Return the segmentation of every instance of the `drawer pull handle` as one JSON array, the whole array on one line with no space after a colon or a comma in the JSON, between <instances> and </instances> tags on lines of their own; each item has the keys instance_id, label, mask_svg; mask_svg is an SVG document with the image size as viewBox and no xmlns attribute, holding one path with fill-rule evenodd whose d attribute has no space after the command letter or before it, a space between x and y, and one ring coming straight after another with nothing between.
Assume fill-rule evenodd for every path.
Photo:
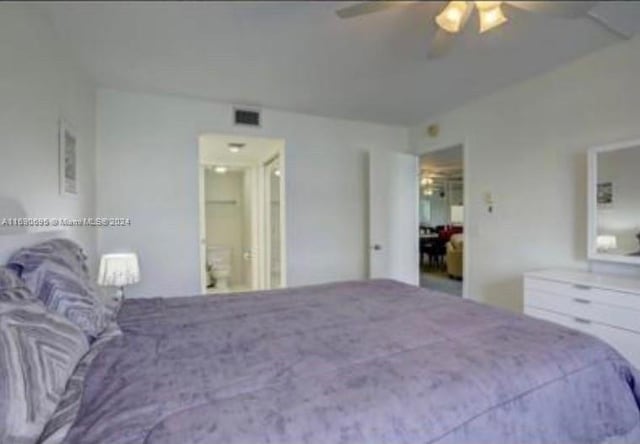
<instances>
[{"instance_id":1,"label":"drawer pull handle","mask_svg":"<svg viewBox=\"0 0 640 444\"><path fill-rule=\"evenodd\" d=\"M591 302L590 300L581 298L573 298L574 302L584 304L590 304Z\"/></svg>"},{"instance_id":2,"label":"drawer pull handle","mask_svg":"<svg viewBox=\"0 0 640 444\"><path fill-rule=\"evenodd\" d=\"M574 283L574 288L581 290L590 290L591 288L591 287L587 285L575 284Z\"/></svg>"},{"instance_id":3,"label":"drawer pull handle","mask_svg":"<svg viewBox=\"0 0 640 444\"><path fill-rule=\"evenodd\" d=\"M591 324L591 321L587 320L588 319L578 318L577 317L573 319L578 323L587 324Z\"/></svg>"}]
</instances>

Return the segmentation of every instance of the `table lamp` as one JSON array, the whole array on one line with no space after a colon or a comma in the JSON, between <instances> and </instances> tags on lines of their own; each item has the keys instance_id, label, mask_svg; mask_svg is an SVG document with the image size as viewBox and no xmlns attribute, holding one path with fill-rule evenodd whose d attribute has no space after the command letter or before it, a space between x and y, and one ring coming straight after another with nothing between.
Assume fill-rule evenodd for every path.
<instances>
[{"instance_id":1,"label":"table lamp","mask_svg":"<svg viewBox=\"0 0 640 444\"><path fill-rule=\"evenodd\" d=\"M608 252L617 248L617 240L616 236L612 235L598 235L596 241L596 246L598 251L603 252Z\"/></svg>"},{"instance_id":2,"label":"table lamp","mask_svg":"<svg viewBox=\"0 0 640 444\"><path fill-rule=\"evenodd\" d=\"M140 281L140 273L137 253L114 253L102 255L100 263L98 278L98 284L102 286L109 286L118 287L118 299L124 299L124 287L128 285L134 284Z\"/></svg>"}]
</instances>

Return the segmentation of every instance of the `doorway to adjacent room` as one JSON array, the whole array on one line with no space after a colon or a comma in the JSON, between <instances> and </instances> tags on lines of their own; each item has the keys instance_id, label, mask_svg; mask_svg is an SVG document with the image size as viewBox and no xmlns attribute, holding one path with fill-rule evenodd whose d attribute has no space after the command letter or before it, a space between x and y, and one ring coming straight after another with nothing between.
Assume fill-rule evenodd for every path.
<instances>
[{"instance_id":1,"label":"doorway to adjacent room","mask_svg":"<svg viewBox=\"0 0 640 444\"><path fill-rule=\"evenodd\" d=\"M200 215L200 251L201 285L204 293L225 293L284 287L286 283L284 219L284 140L215 134L206 134L199 138Z\"/></svg>"},{"instance_id":2,"label":"doorway to adjacent room","mask_svg":"<svg viewBox=\"0 0 640 444\"><path fill-rule=\"evenodd\" d=\"M463 144L430 152L420 155L419 231L420 255L420 286L458 296L463 296L464 262L464 212L465 208L464 195L464 149Z\"/></svg>"}]
</instances>

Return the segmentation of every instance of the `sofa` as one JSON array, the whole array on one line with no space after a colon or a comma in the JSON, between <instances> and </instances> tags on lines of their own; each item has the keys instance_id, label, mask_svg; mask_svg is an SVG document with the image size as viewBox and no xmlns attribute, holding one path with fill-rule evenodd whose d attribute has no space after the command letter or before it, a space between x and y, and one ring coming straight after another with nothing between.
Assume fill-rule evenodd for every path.
<instances>
[{"instance_id":1,"label":"sofa","mask_svg":"<svg viewBox=\"0 0 640 444\"><path fill-rule=\"evenodd\" d=\"M463 234L459 234L453 234L450 238L446 245L446 259L445 257L447 272L451 278L458 279L463 279Z\"/></svg>"}]
</instances>

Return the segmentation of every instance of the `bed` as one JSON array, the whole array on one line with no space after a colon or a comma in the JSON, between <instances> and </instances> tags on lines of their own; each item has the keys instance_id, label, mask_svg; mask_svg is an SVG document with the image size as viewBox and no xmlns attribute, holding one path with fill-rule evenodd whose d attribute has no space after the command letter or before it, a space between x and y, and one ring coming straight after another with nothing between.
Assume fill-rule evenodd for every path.
<instances>
[{"instance_id":1,"label":"bed","mask_svg":"<svg viewBox=\"0 0 640 444\"><path fill-rule=\"evenodd\" d=\"M36 343L47 352L54 369L41 402L53 405L46 422L31 421L30 437L0 441L44 444L104 444L415 443L640 443L640 374L612 348L596 339L570 329L458 298L387 280L367 280L231 295L127 300L100 335L84 339L92 330L91 322L76 329L70 319L86 310L71 309L73 317L52 313L61 307L28 300L31 289L0 290L0 323L30 332L46 327L46 335L38 334ZM21 278L7 271L8 281L30 283L26 271L38 269L54 253L57 279L68 274L88 280L83 256L73 245L63 254L43 247L23 256ZM0 377L0 426L16 425L5 421L3 398L7 393ZM7 339L0 330L0 353L20 361L6 351ZM48 274L40 273L37 280L49 290ZM75 280L72 289L85 288ZM68 353L59 345L66 340ZM18 427L15 434L29 435Z\"/></svg>"},{"instance_id":2,"label":"bed","mask_svg":"<svg viewBox=\"0 0 640 444\"><path fill-rule=\"evenodd\" d=\"M611 348L595 339L572 330L445 295L433 293L392 281L379 280L333 284L213 298L209 296L126 301L118 319L123 335L109 343L95 359L86 378L80 412L64 443L154 444L239 443L559 443L640 442L640 395L637 372Z\"/></svg>"}]
</instances>

